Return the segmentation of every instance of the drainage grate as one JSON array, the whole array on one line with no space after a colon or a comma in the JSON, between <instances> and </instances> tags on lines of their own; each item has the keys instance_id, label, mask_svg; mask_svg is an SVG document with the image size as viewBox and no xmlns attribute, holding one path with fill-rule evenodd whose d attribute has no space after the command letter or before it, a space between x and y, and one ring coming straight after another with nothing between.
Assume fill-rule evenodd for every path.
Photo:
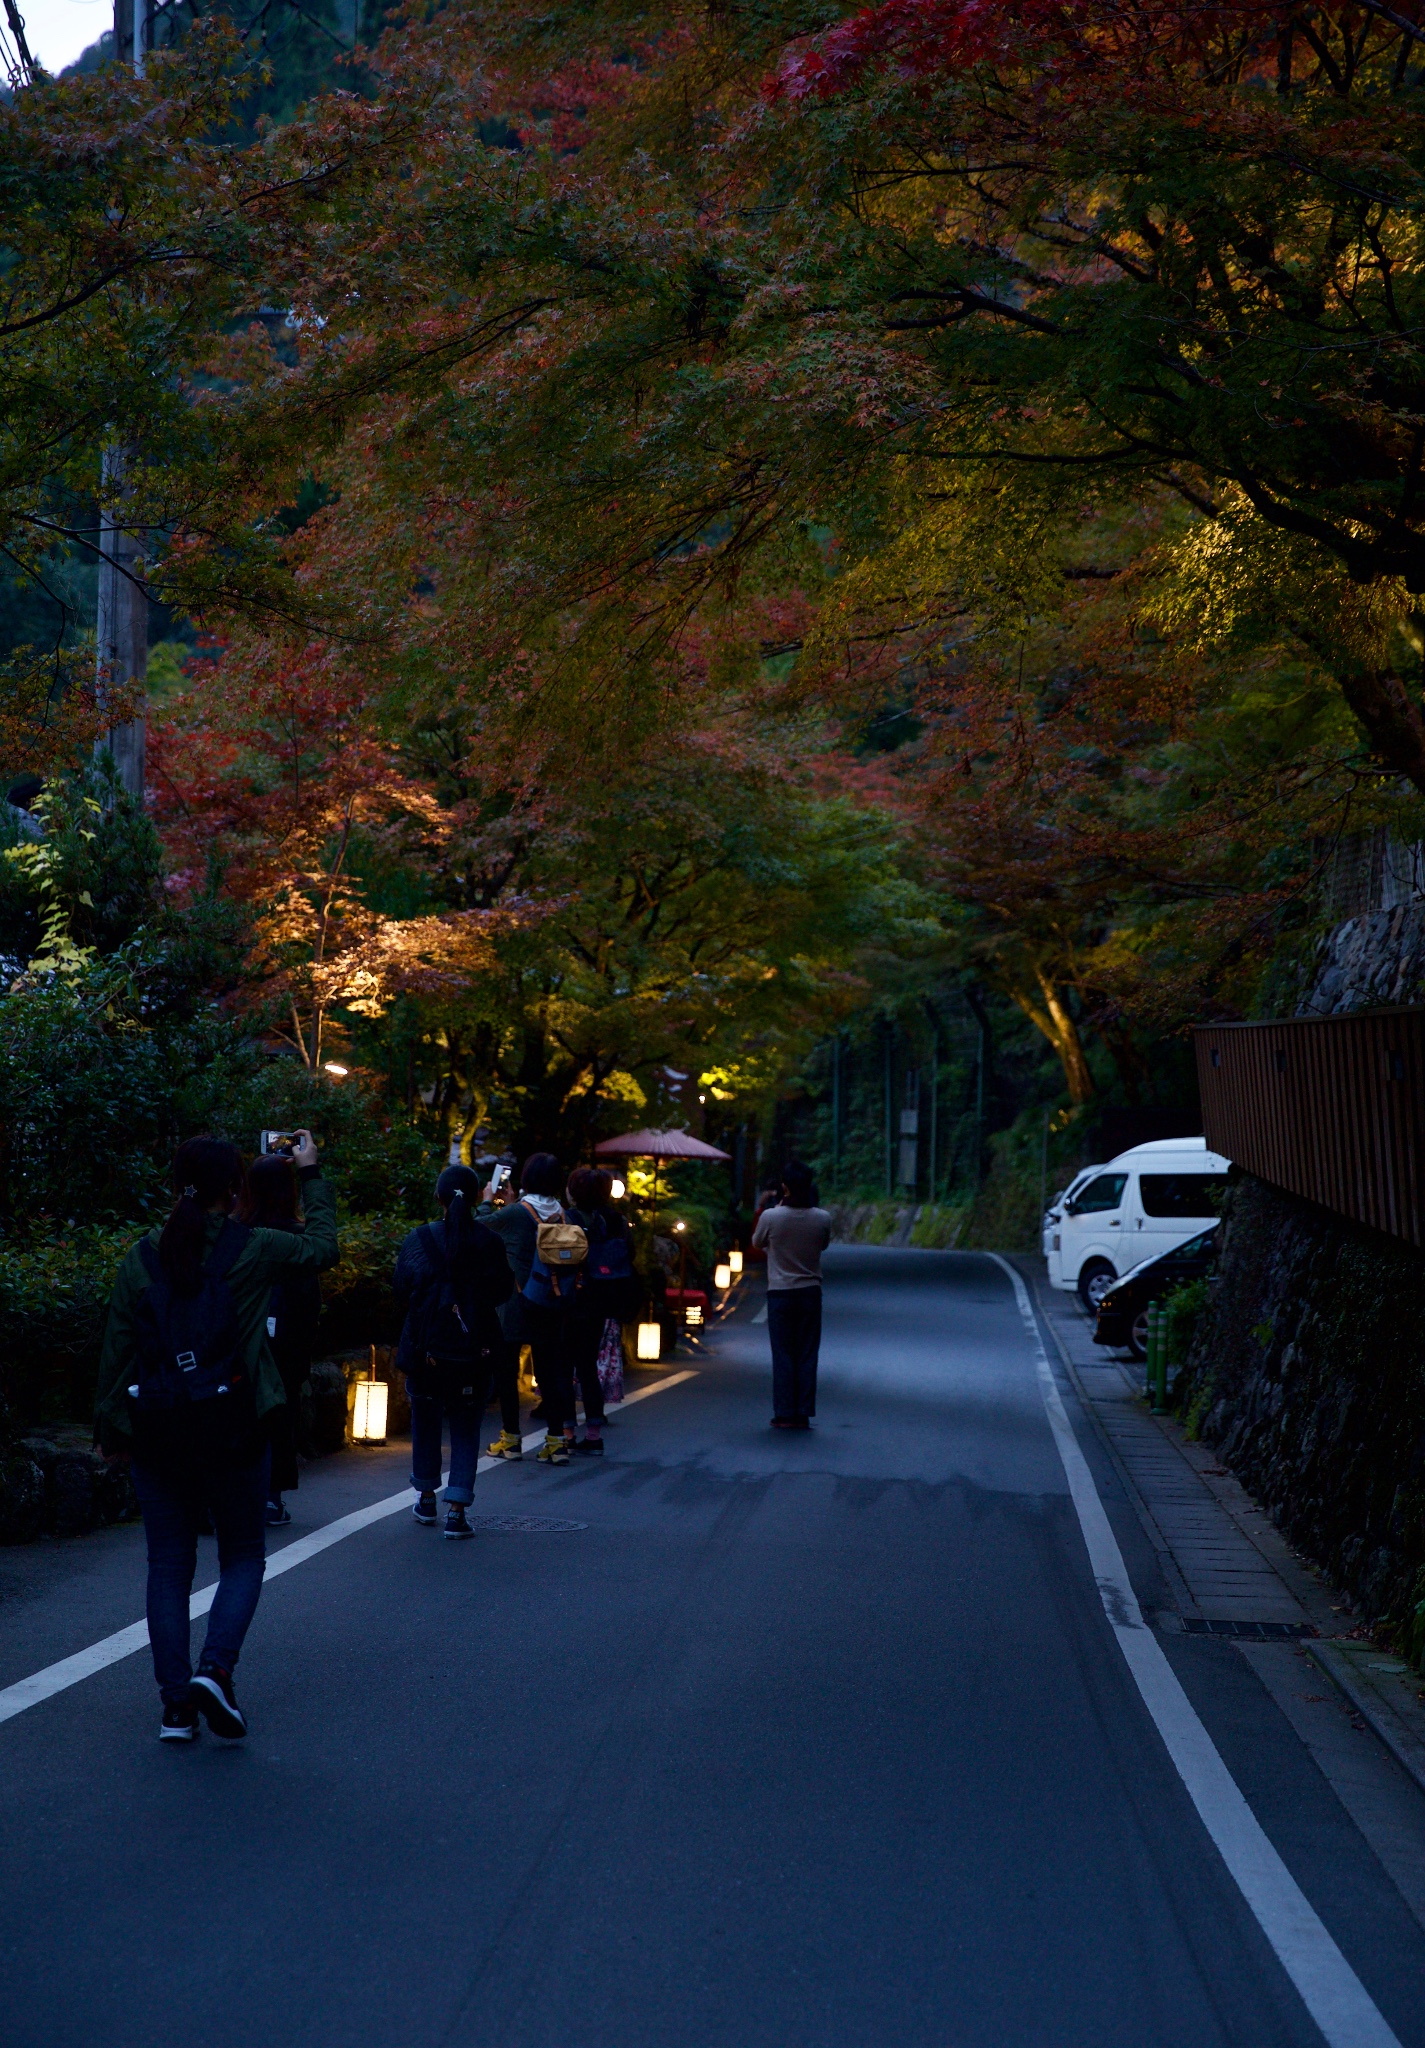
<instances>
[{"instance_id":1,"label":"drainage grate","mask_svg":"<svg viewBox=\"0 0 1425 2048\"><path fill-rule=\"evenodd\" d=\"M478 1530L500 1533L559 1533L580 1531L589 1527L585 1522L526 1515L498 1515L471 1518L471 1526Z\"/></svg>"},{"instance_id":2,"label":"drainage grate","mask_svg":"<svg viewBox=\"0 0 1425 2048\"><path fill-rule=\"evenodd\" d=\"M1309 1623L1214 1620L1199 1618L1184 1618L1182 1624L1184 1632L1199 1635L1258 1640L1292 1640L1317 1637L1317 1629Z\"/></svg>"}]
</instances>

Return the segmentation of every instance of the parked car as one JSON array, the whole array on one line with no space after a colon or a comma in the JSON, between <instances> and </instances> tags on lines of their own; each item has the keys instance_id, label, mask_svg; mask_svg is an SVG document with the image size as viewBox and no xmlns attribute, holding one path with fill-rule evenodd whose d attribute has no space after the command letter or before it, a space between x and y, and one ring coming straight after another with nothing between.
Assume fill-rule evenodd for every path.
<instances>
[{"instance_id":1,"label":"parked car","mask_svg":"<svg viewBox=\"0 0 1425 2048\"><path fill-rule=\"evenodd\" d=\"M1049 1267L1051 1284L1059 1285L1055 1270L1059 1254L1058 1229L1066 1203L1102 1169L1100 1165L1091 1165L1078 1171L1067 1187L1057 1192L1044 1212L1041 1228L1041 1249Z\"/></svg>"},{"instance_id":2,"label":"parked car","mask_svg":"<svg viewBox=\"0 0 1425 2048\"><path fill-rule=\"evenodd\" d=\"M1117 1280L1148 1259L1170 1252L1217 1218L1227 1187L1230 1161L1207 1150L1204 1137L1164 1140L1132 1148L1097 1170L1067 1201L1055 1231L1049 1283L1064 1291L1077 1291L1086 1309L1095 1314L1101 1298Z\"/></svg>"},{"instance_id":3,"label":"parked car","mask_svg":"<svg viewBox=\"0 0 1425 2048\"><path fill-rule=\"evenodd\" d=\"M1127 1347L1138 1360L1146 1357L1148 1308L1155 1301L1162 1302L1176 1287L1210 1272L1216 1256L1217 1223L1168 1252L1143 1261L1109 1288L1099 1301L1093 1342L1107 1347Z\"/></svg>"}]
</instances>

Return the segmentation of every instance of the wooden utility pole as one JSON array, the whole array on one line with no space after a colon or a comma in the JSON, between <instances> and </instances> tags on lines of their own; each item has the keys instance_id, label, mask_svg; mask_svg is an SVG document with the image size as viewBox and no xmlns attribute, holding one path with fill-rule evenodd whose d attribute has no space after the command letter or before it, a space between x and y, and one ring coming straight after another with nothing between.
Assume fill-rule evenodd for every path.
<instances>
[{"instance_id":1,"label":"wooden utility pole","mask_svg":"<svg viewBox=\"0 0 1425 2048\"><path fill-rule=\"evenodd\" d=\"M104 711L119 691L130 699L134 716L102 730L96 743L96 759L111 753L120 787L142 803L145 784L145 687L148 649L148 598L142 579L143 559L135 534L121 523L131 450L112 444L103 453L99 575L96 628L98 701ZM129 11L132 22L132 61L136 75L143 76L151 34L151 0L114 0L114 41L116 61L124 60L124 14Z\"/></svg>"}]
</instances>

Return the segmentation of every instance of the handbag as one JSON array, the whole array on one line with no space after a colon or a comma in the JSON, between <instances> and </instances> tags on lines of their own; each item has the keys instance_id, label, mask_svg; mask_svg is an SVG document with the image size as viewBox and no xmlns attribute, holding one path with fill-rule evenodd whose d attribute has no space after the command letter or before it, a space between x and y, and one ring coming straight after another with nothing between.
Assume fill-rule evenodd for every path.
<instances>
[{"instance_id":1,"label":"handbag","mask_svg":"<svg viewBox=\"0 0 1425 2048\"><path fill-rule=\"evenodd\" d=\"M612 1405L623 1400L623 1351L621 1325L610 1318L605 1324L596 1362L600 1386L605 1402Z\"/></svg>"}]
</instances>

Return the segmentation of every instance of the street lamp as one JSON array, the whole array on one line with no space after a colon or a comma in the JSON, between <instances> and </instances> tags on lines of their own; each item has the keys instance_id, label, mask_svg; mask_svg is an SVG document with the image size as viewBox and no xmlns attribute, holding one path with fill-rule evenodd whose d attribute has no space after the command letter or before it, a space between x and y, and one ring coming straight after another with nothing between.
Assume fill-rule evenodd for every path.
<instances>
[{"instance_id":1,"label":"street lamp","mask_svg":"<svg viewBox=\"0 0 1425 2048\"><path fill-rule=\"evenodd\" d=\"M611 1184L611 1194L614 1199L622 1199L626 1193L626 1184L621 1178L613 1177Z\"/></svg>"},{"instance_id":2,"label":"street lamp","mask_svg":"<svg viewBox=\"0 0 1425 2048\"><path fill-rule=\"evenodd\" d=\"M346 1065L328 1060L325 1064L325 1071L336 1078L345 1078L350 1071Z\"/></svg>"}]
</instances>

